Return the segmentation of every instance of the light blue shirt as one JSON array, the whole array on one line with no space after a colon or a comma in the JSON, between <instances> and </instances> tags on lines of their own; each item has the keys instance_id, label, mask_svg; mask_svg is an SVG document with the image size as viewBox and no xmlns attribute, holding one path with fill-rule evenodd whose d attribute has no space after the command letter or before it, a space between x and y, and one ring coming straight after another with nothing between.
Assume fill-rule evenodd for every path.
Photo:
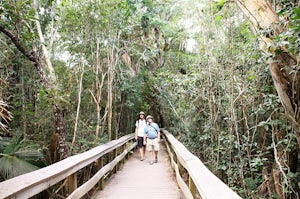
<instances>
[{"instance_id":1,"label":"light blue shirt","mask_svg":"<svg viewBox=\"0 0 300 199\"><path fill-rule=\"evenodd\" d=\"M157 138L158 134L159 130L160 131L159 127L156 123L152 123L150 126L148 123L144 129L144 133L146 134L147 138L152 139Z\"/></svg>"}]
</instances>

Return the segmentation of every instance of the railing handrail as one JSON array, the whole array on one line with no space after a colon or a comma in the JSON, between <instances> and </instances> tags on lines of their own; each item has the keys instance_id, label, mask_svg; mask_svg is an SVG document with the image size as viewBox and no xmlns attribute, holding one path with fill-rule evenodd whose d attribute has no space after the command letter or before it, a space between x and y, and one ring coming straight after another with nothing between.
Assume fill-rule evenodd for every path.
<instances>
[{"instance_id":1,"label":"railing handrail","mask_svg":"<svg viewBox=\"0 0 300 199\"><path fill-rule=\"evenodd\" d=\"M184 194L187 198L196 198L196 190L202 199L220 199L218 198L227 199L241 199L241 197L231 189L223 182L218 178L202 163L200 159L187 150L185 146L181 143L171 134L167 130L162 130L163 134L162 134L165 138L169 154L171 159L172 165L176 173L177 181ZM183 170L182 167L185 168L189 176L189 180L188 185L183 180L181 175Z\"/></svg>"},{"instance_id":2,"label":"railing handrail","mask_svg":"<svg viewBox=\"0 0 300 199\"><path fill-rule=\"evenodd\" d=\"M114 151L128 142L134 139L134 134L130 134L94 148L88 151L70 157L51 165L29 173L24 174L0 183L0 198L29 198L39 193L57 183L71 176L76 179L76 172L83 168L100 159L102 161L102 156L106 154ZM185 148L183 144L176 140L172 134L165 130L162 130L164 138L165 138L172 165L175 171L178 184L186 198L196 198L196 194L198 193L202 199L242 199L238 195L210 171L205 166L199 159ZM136 142L128 147L122 148L123 152L119 155L116 154L111 162L104 166L102 165L98 172L89 180L78 188L75 181L76 186L72 193L68 198L77 198L84 195L86 193L108 172L118 164L126 155L126 154L136 146ZM186 171L188 176L188 186L182 176L183 172L183 167Z\"/></svg>"},{"instance_id":3,"label":"railing handrail","mask_svg":"<svg viewBox=\"0 0 300 199\"><path fill-rule=\"evenodd\" d=\"M96 161L104 155L111 152L116 149L122 146L134 138L134 134L130 134L120 138L94 148L90 150L67 158L63 160L51 165L37 170L29 173L24 174L8 180L4 181L0 183L0 198L28 198L33 196L39 193L62 180L75 173L86 166ZM114 162L115 167L116 162ZM131 149L134 147L130 147Z\"/></svg>"}]
</instances>

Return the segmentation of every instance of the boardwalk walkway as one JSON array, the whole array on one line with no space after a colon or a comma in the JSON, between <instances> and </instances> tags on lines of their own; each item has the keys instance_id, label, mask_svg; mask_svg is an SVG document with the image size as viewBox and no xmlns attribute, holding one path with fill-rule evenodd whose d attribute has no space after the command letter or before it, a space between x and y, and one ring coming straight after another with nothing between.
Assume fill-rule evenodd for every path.
<instances>
[{"instance_id":1,"label":"boardwalk walkway","mask_svg":"<svg viewBox=\"0 0 300 199\"><path fill-rule=\"evenodd\" d=\"M104 189L96 194L95 198L98 199L166 199L184 199L180 190L177 185L176 180L171 167L169 157L167 153L166 147L163 141L160 144L161 149L159 153L158 159L158 163L150 165L150 154L146 154L147 158L143 161L139 161L138 150L135 150L134 154L125 163L123 167L114 175L108 181L105 185Z\"/></svg>"}]
</instances>

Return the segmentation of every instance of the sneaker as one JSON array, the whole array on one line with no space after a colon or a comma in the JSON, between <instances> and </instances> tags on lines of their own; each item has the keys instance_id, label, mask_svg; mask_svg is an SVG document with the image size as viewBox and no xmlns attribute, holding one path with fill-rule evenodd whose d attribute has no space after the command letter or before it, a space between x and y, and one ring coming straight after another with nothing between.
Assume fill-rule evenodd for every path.
<instances>
[{"instance_id":1,"label":"sneaker","mask_svg":"<svg viewBox=\"0 0 300 199\"><path fill-rule=\"evenodd\" d=\"M150 161L150 165L151 165L155 162L152 161Z\"/></svg>"},{"instance_id":2,"label":"sneaker","mask_svg":"<svg viewBox=\"0 0 300 199\"><path fill-rule=\"evenodd\" d=\"M140 161L143 161L145 159L141 158Z\"/></svg>"},{"instance_id":3,"label":"sneaker","mask_svg":"<svg viewBox=\"0 0 300 199\"><path fill-rule=\"evenodd\" d=\"M158 163L158 158L156 157L154 162L157 163Z\"/></svg>"}]
</instances>

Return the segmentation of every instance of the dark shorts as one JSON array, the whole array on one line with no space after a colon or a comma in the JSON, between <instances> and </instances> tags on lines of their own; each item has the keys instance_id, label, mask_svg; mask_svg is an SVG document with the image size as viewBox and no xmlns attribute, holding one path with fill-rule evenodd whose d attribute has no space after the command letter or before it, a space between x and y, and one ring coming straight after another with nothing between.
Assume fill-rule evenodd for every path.
<instances>
[{"instance_id":1,"label":"dark shorts","mask_svg":"<svg viewBox=\"0 0 300 199\"><path fill-rule=\"evenodd\" d=\"M137 144L137 145L139 148L144 147L146 146L143 144L143 137L139 137L138 135Z\"/></svg>"}]
</instances>

